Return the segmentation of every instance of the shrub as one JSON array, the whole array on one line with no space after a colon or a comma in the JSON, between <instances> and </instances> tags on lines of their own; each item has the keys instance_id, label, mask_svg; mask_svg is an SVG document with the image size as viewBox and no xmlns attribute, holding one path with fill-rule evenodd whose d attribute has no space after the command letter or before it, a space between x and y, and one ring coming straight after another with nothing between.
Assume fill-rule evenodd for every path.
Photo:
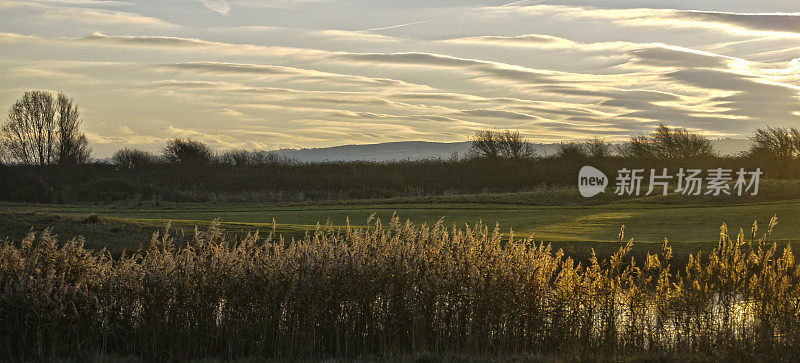
<instances>
[{"instance_id":1,"label":"shrub","mask_svg":"<svg viewBox=\"0 0 800 363\"><path fill-rule=\"evenodd\" d=\"M612 146L610 143L605 140L598 137L594 137L587 142L586 146L586 150L587 156L593 159L602 159L607 158L611 156Z\"/></svg>"},{"instance_id":2,"label":"shrub","mask_svg":"<svg viewBox=\"0 0 800 363\"><path fill-rule=\"evenodd\" d=\"M754 134L750 139L753 144L749 151L750 155L761 158L790 159L800 157L800 130L793 128L789 129L777 127L768 127L756 130Z\"/></svg>"},{"instance_id":3,"label":"shrub","mask_svg":"<svg viewBox=\"0 0 800 363\"><path fill-rule=\"evenodd\" d=\"M211 164L214 159L214 153L209 146L201 142L190 139L182 139L177 138L169 140L163 151L165 160L170 163L178 164L199 166Z\"/></svg>"},{"instance_id":4,"label":"shrub","mask_svg":"<svg viewBox=\"0 0 800 363\"><path fill-rule=\"evenodd\" d=\"M632 137L628 143L620 145L619 150L620 154L624 157L657 159L662 160L673 160L700 159L709 158L714 156L714 151L710 140L703 136L689 131L683 128L676 128L672 129L663 124L659 124L655 131L647 135L639 135Z\"/></svg>"},{"instance_id":5,"label":"shrub","mask_svg":"<svg viewBox=\"0 0 800 363\"><path fill-rule=\"evenodd\" d=\"M501 158L519 160L532 158L535 154L530 142L523 137L518 131L504 130L476 130L470 140L470 148L473 155L479 157L492 159Z\"/></svg>"},{"instance_id":6,"label":"shrub","mask_svg":"<svg viewBox=\"0 0 800 363\"><path fill-rule=\"evenodd\" d=\"M148 167L156 165L158 161L157 157L151 153L143 150L126 148L116 151L112 157L112 162L119 167L125 169L132 169Z\"/></svg>"},{"instance_id":7,"label":"shrub","mask_svg":"<svg viewBox=\"0 0 800 363\"><path fill-rule=\"evenodd\" d=\"M561 159L572 161L581 161L586 160L589 156L586 149L582 144L575 142L570 142L566 143L560 143L556 152L556 158Z\"/></svg>"},{"instance_id":8,"label":"shrub","mask_svg":"<svg viewBox=\"0 0 800 363\"><path fill-rule=\"evenodd\" d=\"M224 152L219 158L219 162L224 165L240 167L250 167L264 165L290 164L292 163L290 159L272 152L258 151L250 151L238 149Z\"/></svg>"}]
</instances>

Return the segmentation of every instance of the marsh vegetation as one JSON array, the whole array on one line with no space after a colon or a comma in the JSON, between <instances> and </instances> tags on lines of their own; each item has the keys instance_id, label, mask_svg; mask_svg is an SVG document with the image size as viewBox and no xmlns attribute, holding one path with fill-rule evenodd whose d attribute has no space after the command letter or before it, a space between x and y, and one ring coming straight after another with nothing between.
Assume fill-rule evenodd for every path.
<instances>
[{"instance_id":1,"label":"marsh vegetation","mask_svg":"<svg viewBox=\"0 0 800 363\"><path fill-rule=\"evenodd\" d=\"M515 237L505 241L499 229L480 225L457 228L440 224L417 225L394 218L388 221L372 220L364 227L337 228L321 225L302 239L286 240L273 233L251 235L238 242L230 242L215 224L197 232L189 245L175 245L169 234L154 235L149 247L113 260L105 251L85 250L80 239L59 243L48 231L32 234L19 243L4 242L0 248L0 320L1 349L6 355L34 359L64 356L79 357L101 351L127 356L172 358L213 357L311 358L408 355L429 352L468 354L538 354L566 351L591 357L663 353L680 355L698 353L724 357L789 357L800 348L800 271L790 247L782 248L768 239L777 222L774 217L762 233L755 224L750 232L730 233L723 225L717 247L708 254L692 254L684 268L671 269L673 250L665 240L660 252L637 260L629 256L634 242L620 231L618 251L608 258L579 263L546 245Z\"/></svg>"}]
</instances>

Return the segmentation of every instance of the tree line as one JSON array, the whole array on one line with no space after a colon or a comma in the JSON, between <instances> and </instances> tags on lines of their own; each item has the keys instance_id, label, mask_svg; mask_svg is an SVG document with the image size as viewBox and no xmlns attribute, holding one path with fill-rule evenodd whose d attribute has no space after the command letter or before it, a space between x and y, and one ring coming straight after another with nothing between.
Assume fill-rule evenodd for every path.
<instances>
[{"instance_id":1,"label":"tree line","mask_svg":"<svg viewBox=\"0 0 800 363\"><path fill-rule=\"evenodd\" d=\"M515 130L478 130L470 138L470 154L464 158L383 162L368 161L301 163L267 151L232 150L219 153L199 140L175 138L168 140L159 154L128 148L116 151L109 162L91 161L87 138L80 130L79 108L65 95L39 91L28 92L12 106L0 133L0 149L4 164L0 169L0 200L55 202L104 201L139 199L191 202L205 201L252 202L330 200L528 191L544 187L573 187L581 166L590 164L611 175L621 168L676 168L690 166L694 168L762 168L765 179L800 179L800 132L795 128L768 127L757 130L751 138L753 147L740 155L721 155L714 150L708 138L688 130L660 125L652 132L633 136L625 142L613 143L597 137L586 141L561 143L555 155L538 155L532 143Z\"/></svg>"},{"instance_id":2,"label":"tree line","mask_svg":"<svg viewBox=\"0 0 800 363\"><path fill-rule=\"evenodd\" d=\"M88 162L91 152L85 134L80 131L80 113L73 100L63 93L54 94L48 91L28 91L10 107L6 120L0 129L0 154L2 161L12 164L42 165L61 164L79 164ZM566 142L559 145L556 157L564 159L595 159L617 156L624 158L667 160L708 158L718 156L713 148L711 139L683 128L672 128L660 123L652 133L635 135L626 142L615 144L596 137L584 142ZM234 150L218 155L207 145L197 140L175 138L168 141L160 157L144 150L126 148L118 151L112 157L112 163L124 168L134 168L154 165L160 162L196 165L210 164L216 162L240 166L249 166L265 163L290 162L268 152L258 151ZM529 159L537 157L533 144L521 135L519 131L486 129L475 131L470 138L470 157L492 159ZM765 127L756 130L750 138L752 145L744 156L788 161L800 158L800 128Z\"/></svg>"}]
</instances>

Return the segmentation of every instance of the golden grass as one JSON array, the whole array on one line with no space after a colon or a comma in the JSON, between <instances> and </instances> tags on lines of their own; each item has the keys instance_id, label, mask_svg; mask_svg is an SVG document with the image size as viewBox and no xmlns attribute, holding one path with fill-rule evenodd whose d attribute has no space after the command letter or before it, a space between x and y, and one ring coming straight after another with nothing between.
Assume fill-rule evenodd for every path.
<instances>
[{"instance_id":1,"label":"golden grass","mask_svg":"<svg viewBox=\"0 0 800 363\"><path fill-rule=\"evenodd\" d=\"M125 355L179 359L223 357L302 358L416 355L427 352L485 355L543 354L594 355L711 354L728 357L789 357L800 350L800 270L788 246L781 254L767 238L776 222L775 217L761 236L755 224L751 233L731 237L723 225L718 247L708 255L694 254L681 272L671 271L672 250L666 240L661 253L638 261L629 256L633 242L620 233L620 250L607 260L592 259L588 265L577 264L560 252L527 239L506 240L500 230L482 225L460 228L439 224L418 226L393 217L386 226L379 220L369 220L369 228L320 226L303 239L286 241L272 232L265 238L253 234L237 243L229 242L216 224L196 232L192 244L176 248L168 235L154 235L149 248L114 260L104 251L86 250L79 239L59 245L49 231L30 235L18 244L7 241L0 245L0 353L16 358L83 357L100 352Z\"/></svg>"}]
</instances>

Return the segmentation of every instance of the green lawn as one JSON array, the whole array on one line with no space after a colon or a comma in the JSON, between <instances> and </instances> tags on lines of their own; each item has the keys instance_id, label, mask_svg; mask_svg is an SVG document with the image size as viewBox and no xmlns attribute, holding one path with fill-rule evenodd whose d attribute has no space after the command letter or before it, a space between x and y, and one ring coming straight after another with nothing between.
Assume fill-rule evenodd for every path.
<instances>
[{"instance_id":1,"label":"green lawn","mask_svg":"<svg viewBox=\"0 0 800 363\"><path fill-rule=\"evenodd\" d=\"M773 214L779 217L779 225L772 237L779 240L800 240L800 200L735 205L661 205L645 203L617 203L595 206L541 206L502 204L462 203L408 203L404 204L356 203L284 206L234 205L173 205L157 207L113 206L69 206L2 203L0 210L10 212L31 212L62 215L86 215L90 214L152 225L162 225L168 220L183 225L201 224L219 218L229 227L266 230L271 228L274 217L281 231L298 233L329 220L333 225L343 225L348 217L353 225L361 225L373 212L378 218L387 219L395 212L403 219L409 219L416 223L434 223L440 219L449 224L473 224L480 220L491 225L498 223L505 233L512 228L517 236L533 235L536 240L566 242L607 242L616 240L620 225L626 225L626 236L635 238L639 242L660 243L666 236L673 243L716 242L720 225L727 223L732 231L743 227L747 232L755 219L763 226Z\"/></svg>"}]
</instances>

